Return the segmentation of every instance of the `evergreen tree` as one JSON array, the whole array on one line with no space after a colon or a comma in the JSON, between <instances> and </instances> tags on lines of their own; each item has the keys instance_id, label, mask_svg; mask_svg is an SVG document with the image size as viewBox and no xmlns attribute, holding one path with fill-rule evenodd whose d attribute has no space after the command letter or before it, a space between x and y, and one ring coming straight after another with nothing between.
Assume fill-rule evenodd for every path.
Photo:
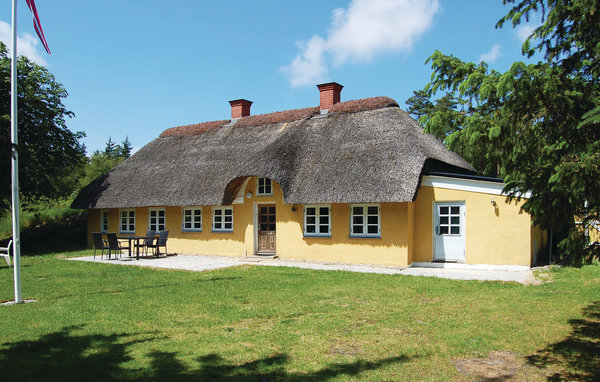
<instances>
[{"instance_id":1,"label":"evergreen tree","mask_svg":"<svg viewBox=\"0 0 600 382\"><path fill-rule=\"evenodd\" d=\"M534 12L540 12L544 23L535 30L523 46L523 53L530 56L536 52L543 52L545 60L536 64L514 63L505 74L490 70L486 63L474 64L437 51L429 58L433 71L432 81L424 89L431 98L440 91L458 98L463 108L461 119L454 108L433 109L421 118L427 131L439 134L439 125L448 123L445 141L455 152L461 147L463 156L484 174L504 177L507 184L505 191L514 199L530 190L532 196L523 204L523 209L532 215L535 223L553 231L565 233L560 245L564 259L575 261L590 260L598 255L598 247L588 244L584 236L585 227L600 220L600 99L600 0L573 0L566 2L555 0L504 0L505 4L514 4L508 14L499 21L498 26L510 21L514 28ZM452 126L451 121L457 121L459 126Z\"/></svg>"},{"instance_id":2,"label":"evergreen tree","mask_svg":"<svg viewBox=\"0 0 600 382\"><path fill-rule=\"evenodd\" d=\"M128 136L127 135L125 139L122 143L121 150L121 156L125 158L129 158L131 156L132 146L132 145L129 139L128 140Z\"/></svg>"}]
</instances>

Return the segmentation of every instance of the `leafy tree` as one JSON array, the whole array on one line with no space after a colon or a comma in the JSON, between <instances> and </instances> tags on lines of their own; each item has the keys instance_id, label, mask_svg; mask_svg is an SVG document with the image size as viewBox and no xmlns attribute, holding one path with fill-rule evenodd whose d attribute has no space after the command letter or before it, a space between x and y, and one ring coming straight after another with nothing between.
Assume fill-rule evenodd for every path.
<instances>
[{"instance_id":1,"label":"leafy tree","mask_svg":"<svg viewBox=\"0 0 600 382\"><path fill-rule=\"evenodd\" d=\"M510 198L518 198L524 191L531 191L531 197L523 205L523 209L532 215L535 223L557 232L566 232L560 246L564 259L574 261L589 260L598 254L598 246L589 245L584 237L585 227L600 219L600 88L600 0L573 0L569 1L547 0L504 0L504 4L513 4L511 11L497 23L498 28L509 21L516 26L536 12L541 14L543 22L523 45L523 53L530 56L537 52L543 53L544 61L529 65L516 61L505 74L489 69L486 63L475 64L435 51L429 59L433 70L432 81L424 89L431 98L439 91L460 99L461 111L454 107L433 109L421 118L427 131L439 135L439 124L449 123L445 143L456 152L460 147L466 159L484 174L504 177Z\"/></svg>"},{"instance_id":2,"label":"leafy tree","mask_svg":"<svg viewBox=\"0 0 600 382\"><path fill-rule=\"evenodd\" d=\"M86 148L78 141L85 135L81 132L71 132L66 125L66 118L74 115L62 104L62 99L67 97L67 92L49 71L24 57L18 57L18 100L19 144L17 148L19 156L19 177L21 194L30 198L60 196L71 191L73 183L63 181L73 169L80 165ZM11 187L11 159L12 147L10 135L10 107L11 61L4 44L0 42L0 209L8 207L10 203Z\"/></svg>"}]
</instances>

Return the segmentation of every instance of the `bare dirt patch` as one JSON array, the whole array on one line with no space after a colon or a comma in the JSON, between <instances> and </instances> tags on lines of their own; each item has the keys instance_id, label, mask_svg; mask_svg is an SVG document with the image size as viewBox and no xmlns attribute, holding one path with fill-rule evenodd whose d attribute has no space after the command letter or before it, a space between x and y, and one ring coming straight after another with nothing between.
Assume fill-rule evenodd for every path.
<instances>
[{"instance_id":1,"label":"bare dirt patch","mask_svg":"<svg viewBox=\"0 0 600 382\"><path fill-rule=\"evenodd\" d=\"M519 359L514 352L506 351L491 351L487 358L462 359L454 360L457 370L461 373L473 376L479 380L486 381L505 381L510 380L517 375L519 371L524 365L524 361Z\"/></svg>"}]
</instances>

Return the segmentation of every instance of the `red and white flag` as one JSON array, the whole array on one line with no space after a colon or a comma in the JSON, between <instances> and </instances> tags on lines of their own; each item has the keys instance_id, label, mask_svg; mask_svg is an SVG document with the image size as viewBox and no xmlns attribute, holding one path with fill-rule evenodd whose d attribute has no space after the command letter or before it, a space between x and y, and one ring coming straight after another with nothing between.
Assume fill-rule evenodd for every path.
<instances>
[{"instance_id":1,"label":"red and white flag","mask_svg":"<svg viewBox=\"0 0 600 382\"><path fill-rule=\"evenodd\" d=\"M46 41L40 21L38 13L35 4L34 0L25 0L28 6L32 13L33 22L34 28L44 47L48 54L51 54L50 50Z\"/></svg>"}]
</instances>

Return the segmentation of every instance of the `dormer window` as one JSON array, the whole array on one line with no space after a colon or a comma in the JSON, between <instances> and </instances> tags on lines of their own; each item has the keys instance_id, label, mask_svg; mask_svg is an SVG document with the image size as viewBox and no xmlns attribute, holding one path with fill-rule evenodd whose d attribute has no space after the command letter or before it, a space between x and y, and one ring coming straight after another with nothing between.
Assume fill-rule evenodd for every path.
<instances>
[{"instance_id":1,"label":"dormer window","mask_svg":"<svg viewBox=\"0 0 600 382\"><path fill-rule=\"evenodd\" d=\"M272 189L272 183L271 179L264 177L258 177L257 182L257 194L258 196L265 195L271 195L273 194Z\"/></svg>"}]
</instances>

